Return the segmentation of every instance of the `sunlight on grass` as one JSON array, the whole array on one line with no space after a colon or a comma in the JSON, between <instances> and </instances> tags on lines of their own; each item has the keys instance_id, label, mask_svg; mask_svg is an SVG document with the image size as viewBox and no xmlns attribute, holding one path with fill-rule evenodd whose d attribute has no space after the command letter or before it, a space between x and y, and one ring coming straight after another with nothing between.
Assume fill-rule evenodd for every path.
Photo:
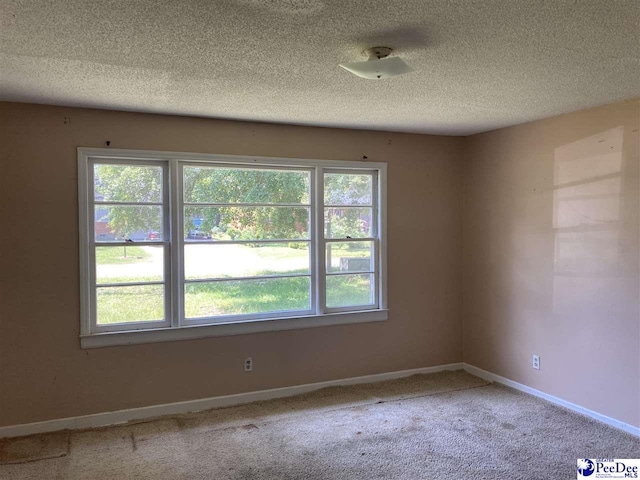
<instances>
[{"instance_id":1,"label":"sunlight on grass","mask_svg":"<svg viewBox=\"0 0 640 480\"><path fill-rule=\"evenodd\" d=\"M162 285L145 285L143 286L111 287L102 287L97 289L97 325L131 322L143 322L164 319L164 294Z\"/></svg>"},{"instance_id":2,"label":"sunlight on grass","mask_svg":"<svg viewBox=\"0 0 640 480\"><path fill-rule=\"evenodd\" d=\"M300 277L191 283L185 284L185 318L195 318L282 311L302 311L310 309L310 277ZM190 252L193 264L198 266L198 278L208 278L212 277L225 278L249 274L255 276L308 273L308 247L304 242L300 248L291 248L286 245L251 246L237 245L216 252L215 246L195 246ZM164 285L144 285L123 287L98 287L97 292L98 325L129 322L145 322L164 319ZM106 284L163 281L163 247L130 246L124 258L124 247L96 247L98 282ZM372 276L368 274L327 276L327 306L332 307L360 305L370 305L372 301ZM369 258L372 251L368 242L349 242L342 244L332 244L331 251L335 266L332 270L337 271L340 267L340 260L346 258Z\"/></svg>"},{"instance_id":3,"label":"sunlight on grass","mask_svg":"<svg viewBox=\"0 0 640 480\"><path fill-rule=\"evenodd\" d=\"M272 260L276 261L282 259L297 259L306 261L308 257L308 253L307 244L302 242L298 242L303 248L296 249L283 246L263 246L251 248L252 252L259 257L265 260Z\"/></svg>"},{"instance_id":4,"label":"sunlight on grass","mask_svg":"<svg viewBox=\"0 0 640 480\"><path fill-rule=\"evenodd\" d=\"M194 318L221 315L246 314L260 312L273 312L287 310L305 310L309 308L310 302L308 277L255 280L231 281L189 284L185 286L185 313L187 318Z\"/></svg>"},{"instance_id":5,"label":"sunlight on grass","mask_svg":"<svg viewBox=\"0 0 640 480\"><path fill-rule=\"evenodd\" d=\"M309 255L306 243L301 249L289 248L286 243L255 246L239 244L241 245L218 244L214 243L210 244L190 245L185 246L185 278L190 279L200 279L223 278L257 276L267 271L282 274L289 274L297 272L309 273Z\"/></svg>"},{"instance_id":6,"label":"sunlight on grass","mask_svg":"<svg viewBox=\"0 0 640 480\"><path fill-rule=\"evenodd\" d=\"M366 274L350 275L328 276L326 282L327 288L326 299L327 307L334 308L347 306L370 305L373 303L372 284L372 275Z\"/></svg>"},{"instance_id":7,"label":"sunlight on grass","mask_svg":"<svg viewBox=\"0 0 640 480\"><path fill-rule=\"evenodd\" d=\"M114 246L116 247L96 247L96 280L98 284L107 284L131 282L163 281L164 273L163 256L164 246L126 247ZM125 247L127 257L123 256Z\"/></svg>"},{"instance_id":8,"label":"sunlight on grass","mask_svg":"<svg viewBox=\"0 0 640 480\"><path fill-rule=\"evenodd\" d=\"M105 246L103 247L96 247L96 262L98 265L129 264L139 263L142 261L152 261L153 259L151 255L145 251L143 247L135 246Z\"/></svg>"}]
</instances>

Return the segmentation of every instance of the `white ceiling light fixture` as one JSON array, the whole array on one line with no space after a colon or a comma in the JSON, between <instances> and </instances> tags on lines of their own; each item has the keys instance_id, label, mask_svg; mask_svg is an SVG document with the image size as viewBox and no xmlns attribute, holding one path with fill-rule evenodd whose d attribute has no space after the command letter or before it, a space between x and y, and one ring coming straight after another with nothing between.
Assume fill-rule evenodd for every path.
<instances>
[{"instance_id":1,"label":"white ceiling light fixture","mask_svg":"<svg viewBox=\"0 0 640 480\"><path fill-rule=\"evenodd\" d=\"M377 80L405 74L415 70L409 66L400 57L388 57L393 50L388 47L374 47L364 51L370 56L367 61L344 63L338 65L357 76L364 78Z\"/></svg>"}]
</instances>

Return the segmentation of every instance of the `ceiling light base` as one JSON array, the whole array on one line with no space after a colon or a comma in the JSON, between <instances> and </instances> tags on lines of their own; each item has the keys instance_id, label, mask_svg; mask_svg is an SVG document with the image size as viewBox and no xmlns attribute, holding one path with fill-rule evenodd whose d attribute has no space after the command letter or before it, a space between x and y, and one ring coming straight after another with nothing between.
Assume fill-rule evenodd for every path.
<instances>
[{"instance_id":1,"label":"ceiling light base","mask_svg":"<svg viewBox=\"0 0 640 480\"><path fill-rule=\"evenodd\" d=\"M373 47L365 50L363 53L368 56L368 60L373 60L385 58L389 56L392 51L392 48L380 46L376 47Z\"/></svg>"},{"instance_id":2,"label":"ceiling light base","mask_svg":"<svg viewBox=\"0 0 640 480\"><path fill-rule=\"evenodd\" d=\"M352 62L339 64L341 67L357 76L368 79L378 80L408 73L414 70L397 56L389 57L392 48L379 46L366 49L363 53L369 56L368 60L359 62Z\"/></svg>"}]
</instances>

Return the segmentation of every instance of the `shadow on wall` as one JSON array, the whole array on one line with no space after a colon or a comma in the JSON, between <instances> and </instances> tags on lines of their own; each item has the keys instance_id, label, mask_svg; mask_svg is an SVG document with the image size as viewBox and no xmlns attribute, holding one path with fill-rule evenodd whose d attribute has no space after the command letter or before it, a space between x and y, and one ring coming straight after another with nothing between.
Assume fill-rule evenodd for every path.
<instances>
[{"instance_id":1,"label":"shadow on wall","mask_svg":"<svg viewBox=\"0 0 640 480\"><path fill-rule=\"evenodd\" d=\"M620 126L554 149L554 185L553 208L554 254L553 313L568 344L580 345L590 348L598 343L607 328L613 327L625 314L617 315L617 305L624 305L624 301L616 302L617 295L623 295L626 269L623 248L624 224L624 161L623 150L624 128Z\"/></svg>"},{"instance_id":2,"label":"shadow on wall","mask_svg":"<svg viewBox=\"0 0 640 480\"><path fill-rule=\"evenodd\" d=\"M556 149L554 155L554 193L553 226L555 234L554 274L556 278L571 277L599 277L603 275L614 275L620 267L620 226L623 202L623 126L602 133ZM554 294L555 300L563 297ZM554 310L559 306L554 302Z\"/></svg>"}]
</instances>

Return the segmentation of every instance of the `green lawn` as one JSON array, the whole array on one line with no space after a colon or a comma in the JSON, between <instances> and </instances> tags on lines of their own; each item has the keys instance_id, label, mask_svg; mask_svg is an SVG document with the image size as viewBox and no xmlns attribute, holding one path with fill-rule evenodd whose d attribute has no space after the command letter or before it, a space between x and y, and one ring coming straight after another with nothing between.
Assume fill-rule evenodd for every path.
<instances>
[{"instance_id":1,"label":"green lawn","mask_svg":"<svg viewBox=\"0 0 640 480\"><path fill-rule=\"evenodd\" d=\"M309 294L309 277L290 278L259 280L201 283L187 284L185 294L185 312L187 318L193 318L227 314L244 314L275 311L308 309L310 305ZM368 275L352 275L329 278L327 285L327 300L329 306L334 307L349 305L361 305L370 303L370 291Z\"/></svg>"},{"instance_id":2,"label":"green lawn","mask_svg":"<svg viewBox=\"0 0 640 480\"><path fill-rule=\"evenodd\" d=\"M153 257L142 248L144 247L134 246L118 246L108 247L96 247L96 262L98 265L103 264L109 264L113 265L118 264L128 264L139 263L142 261L150 261Z\"/></svg>"},{"instance_id":3,"label":"green lawn","mask_svg":"<svg viewBox=\"0 0 640 480\"><path fill-rule=\"evenodd\" d=\"M251 248L251 252L264 259L272 260L276 261L282 259L288 259L297 258L306 259L308 256L308 249L306 247L296 249L278 245L278 246L265 245L258 247L247 247Z\"/></svg>"},{"instance_id":4,"label":"green lawn","mask_svg":"<svg viewBox=\"0 0 640 480\"><path fill-rule=\"evenodd\" d=\"M185 313L187 318L194 318L211 316L309 309L309 277L294 277L274 279L194 283L185 285ZM98 288L97 305L98 321L99 325L137 321L161 320L164 316L163 297L164 286L160 285ZM370 303L370 275L355 274L346 276L330 276L327 280L327 304L331 307L354 305L366 305ZM96 256L100 265L150 262L153 258L141 247L127 247L127 258L121 247L112 248L99 247ZM249 247L252 253L276 261L294 256L307 257L307 249L293 249L281 246ZM334 255L347 256L363 256L359 250L352 251L346 245L333 250ZM108 278L110 283L131 281L131 277L115 277ZM157 279L141 275L136 277L135 281L148 281ZM278 271L260 271L259 275L278 273Z\"/></svg>"},{"instance_id":5,"label":"green lawn","mask_svg":"<svg viewBox=\"0 0 640 480\"><path fill-rule=\"evenodd\" d=\"M163 294L163 285L146 285L144 286L114 287L102 287L97 289L97 319L99 325L129 322L141 322L164 319Z\"/></svg>"},{"instance_id":6,"label":"green lawn","mask_svg":"<svg viewBox=\"0 0 640 480\"><path fill-rule=\"evenodd\" d=\"M187 318L194 318L225 314L242 314L286 310L303 310L309 308L309 277L295 277L290 278L202 283L187 284L185 288L185 313Z\"/></svg>"}]
</instances>

